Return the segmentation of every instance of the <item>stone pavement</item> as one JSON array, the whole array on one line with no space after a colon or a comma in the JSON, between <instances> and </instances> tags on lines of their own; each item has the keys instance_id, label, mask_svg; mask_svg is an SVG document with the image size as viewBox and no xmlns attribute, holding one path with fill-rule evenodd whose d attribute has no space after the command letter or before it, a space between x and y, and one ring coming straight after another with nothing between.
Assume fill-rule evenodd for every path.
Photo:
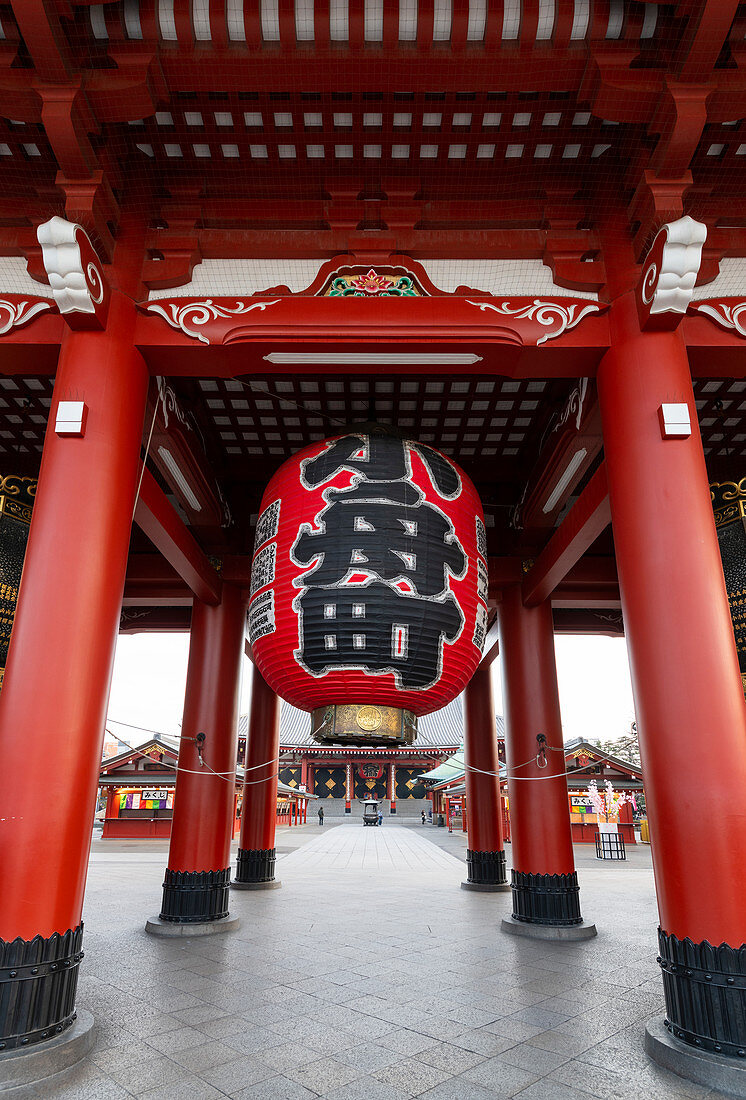
<instances>
[{"instance_id":1,"label":"stone pavement","mask_svg":"<svg viewBox=\"0 0 746 1100\"><path fill-rule=\"evenodd\" d=\"M165 857L163 842L97 842L92 856L85 910L86 932L78 1003L95 1014L100 1031L94 1055L54 1087L16 1091L13 1100L116 1100L134 1096L150 1100L304 1100L319 1096L334 1100L478 1100L489 1097L519 1097L523 1100L669 1100L719 1095L663 1071L648 1061L642 1049L644 1020L663 1009L656 955L656 916L649 848L637 845L626 864L597 863L589 846L578 846L583 910L600 928L596 940L567 945L517 939L499 932L500 918L510 912L510 895L471 893L458 889L464 874L464 835L388 821L383 828L363 828L359 822L278 830L280 891L233 894L232 911L243 918L238 932L176 942L145 935L144 920L157 911Z\"/></svg>"}]
</instances>

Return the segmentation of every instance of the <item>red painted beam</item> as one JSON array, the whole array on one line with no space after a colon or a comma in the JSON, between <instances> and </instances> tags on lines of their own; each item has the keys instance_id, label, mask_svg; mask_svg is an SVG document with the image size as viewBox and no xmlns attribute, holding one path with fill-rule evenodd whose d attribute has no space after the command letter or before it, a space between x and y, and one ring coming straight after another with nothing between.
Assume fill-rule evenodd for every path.
<instances>
[{"instance_id":1,"label":"red painted beam","mask_svg":"<svg viewBox=\"0 0 746 1100\"><path fill-rule=\"evenodd\" d=\"M529 607L536 606L548 598L610 522L610 513L605 465L602 464L593 476L583 492L523 580L522 585L522 596L524 604Z\"/></svg>"},{"instance_id":2,"label":"red painted beam","mask_svg":"<svg viewBox=\"0 0 746 1100\"><path fill-rule=\"evenodd\" d=\"M155 546L188 586L196 597L206 604L215 605L220 602L221 580L203 552L185 526L149 471L145 468L136 505L134 520Z\"/></svg>"},{"instance_id":3,"label":"red painted beam","mask_svg":"<svg viewBox=\"0 0 746 1100\"><path fill-rule=\"evenodd\" d=\"M496 618L488 631L486 637L481 660L479 665L479 669L488 667L496 660L499 655L498 626Z\"/></svg>"},{"instance_id":4,"label":"red painted beam","mask_svg":"<svg viewBox=\"0 0 746 1100\"><path fill-rule=\"evenodd\" d=\"M699 11L693 10L690 16L689 25L679 44L679 55L681 67L679 75L680 82L697 82L707 80L715 66L727 38L739 6L738 0L707 0L699 6Z\"/></svg>"}]
</instances>

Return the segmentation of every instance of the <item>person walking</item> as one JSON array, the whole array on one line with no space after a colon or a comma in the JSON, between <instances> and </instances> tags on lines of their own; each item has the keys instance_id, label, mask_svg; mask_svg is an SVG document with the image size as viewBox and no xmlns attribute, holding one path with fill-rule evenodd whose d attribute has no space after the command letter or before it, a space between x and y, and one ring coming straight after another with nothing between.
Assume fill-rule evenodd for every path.
<instances>
[{"instance_id":1,"label":"person walking","mask_svg":"<svg viewBox=\"0 0 746 1100\"><path fill-rule=\"evenodd\" d=\"M378 825L382 827L383 821L383 814L381 810L379 809L378 821Z\"/></svg>"},{"instance_id":2,"label":"person walking","mask_svg":"<svg viewBox=\"0 0 746 1100\"><path fill-rule=\"evenodd\" d=\"M324 821L324 811L323 806L320 806L318 810L318 815L319 825L323 827Z\"/></svg>"},{"instance_id":3,"label":"person walking","mask_svg":"<svg viewBox=\"0 0 746 1100\"><path fill-rule=\"evenodd\" d=\"M424 825L426 821L426 817L425 812L423 809L421 812L421 821L422 825Z\"/></svg>"}]
</instances>

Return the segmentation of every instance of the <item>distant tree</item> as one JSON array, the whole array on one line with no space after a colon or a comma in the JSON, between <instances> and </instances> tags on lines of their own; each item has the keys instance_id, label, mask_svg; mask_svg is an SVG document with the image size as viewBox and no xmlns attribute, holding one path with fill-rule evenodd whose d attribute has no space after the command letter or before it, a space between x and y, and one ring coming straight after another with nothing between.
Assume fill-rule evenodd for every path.
<instances>
[{"instance_id":1,"label":"distant tree","mask_svg":"<svg viewBox=\"0 0 746 1100\"><path fill-rule=\"evenodd\" d=\"M637 767L641 766L637 727L636 721L631 724L630 732L615 739L596 741L598 748L604 752L633 764Z\"/></svg>"}]
</instances>

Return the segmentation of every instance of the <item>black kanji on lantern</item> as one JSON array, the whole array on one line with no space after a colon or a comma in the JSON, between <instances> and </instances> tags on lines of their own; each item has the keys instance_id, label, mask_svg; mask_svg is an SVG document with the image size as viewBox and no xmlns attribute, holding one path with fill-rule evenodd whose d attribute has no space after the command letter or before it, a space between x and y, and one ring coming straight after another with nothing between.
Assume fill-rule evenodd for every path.
<instances>
[{"instance_id":1,"label":"black kanji on lantern","mask_svg":"<svg viewBox=\"0 0 746 1100\"><path fill-rule=\"evenodd\" d=\"M362 668L371 673L396 672L404 689L423 689L436 682L441 672L442 640L455 641L463 624L463 614L451 593L441 602L408 595L382 582L373 581L364 586L347 586L328 588L309 587L297 598L296 605L300 613L300 632L303 662L311 672L318 675L333 669Z\"/></svg>"},{"instance_id":2,"label":"black kanji on lantern","mask_svg":"<svg viewBox=\"0 0 746 1100\"><path fill-rule=\"evenodd\" d=\"M316 529L303 523L291 553L296 565L311 567L297 583L303 590L293 603L299 615L299 661L317 676L334 669L357 668L373 674L394 672L403 689L423 690L440 679L443 643L457 640L465 618L450 588L450 577L463 578L469 564L449 518L413 483L408 447L418 450L435 489L443 497L458 495L462 486L458 473L445 457L428 448L391 437L350 435L334 441L320 454L301 463L303 486L315 489L345 469L353 475L348 489L330 487L323 492L325 506L316 517Z\"/></svg>"},{"instance_id":3,"label":"black kanji on lantern","mask_svg":"<svg viewBox=\"0 0 746 1100\"><path fill-rule=\"evenodd\" d=\"M331 489L325 494L330 504L317 517L323 531L302 530L293 550L294 560L301 565L309 565L319 558L319 564L303 579L307 585L320 586L339 584L361 568L389 581L405 578L419 596L437 596L448 588L448 574L463 576L467 558L455 537L452 524L439 509L425 502L422 492L408 481L384 484L361 484L347 491Z\"/></svg>"},{"instance_id":4,"label":"black kanji on lantern","mask_svg":"<svg viewBox=\"0 0 746 1100\"><path fill-rule=\"evenodd\" d=\"M359 475L366 481L375 482L397 481L411 477L408 448L417 452L425 465L434 486L442 497L451 499L460 493L461 482L458 472L444 456L428 446L410 441L406 442L394 437L373 435L369 436L348 435L332 441L326 450L302 463L302 478L306 488L316 488L332 478L343 469Z\"/></svg>"}]
</instances>

